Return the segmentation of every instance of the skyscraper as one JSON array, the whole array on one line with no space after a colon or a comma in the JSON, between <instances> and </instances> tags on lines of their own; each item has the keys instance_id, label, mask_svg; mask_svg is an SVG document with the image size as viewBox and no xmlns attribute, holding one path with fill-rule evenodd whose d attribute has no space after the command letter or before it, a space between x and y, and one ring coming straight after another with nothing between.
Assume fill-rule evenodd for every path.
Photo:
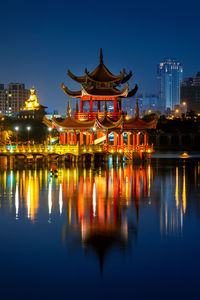
<instances>
[{"instance_id":1,"label":"skyscraper","mask_svg":"<svg viewBox=\"0 0 200 300\"><path fill-rule=\"evenodd\" d=\"M185 78L184 81L181 85L181 102L185 102L187 105L188 111L193 110L196 112L200 113L200 72L198 72L196 76L189 78Z\"/></svg>"},{"instance_id":2,"label":"skyscraper","mask_svg":"<svg viewBox=\"0 0 200 300\"><path fill-rule=\"evenodd\" d=\"M11 116L17 112L19 112L22 106L24 106L25 102L29 97L30 93L30 90L25 89L25 88L24 84L18 83L9 83L7 86L7 90L4 86L4 84L0 84L0 116Z\"/></svg>"},{"instance_id":3,"label":"skyscraper","mask_svg":"<svg viewBox=\"0 0 200 300\"><path fill-rule=\"evenodd\" d=\"M169 108L173 110L175 105L180 103L180 84L183 80L183 68L180 62L176 61L175 59L167 58L158 64L157 68L158 90L159 100L160 104L163 108L163 110Z\"/></svg>"}]
</instances>

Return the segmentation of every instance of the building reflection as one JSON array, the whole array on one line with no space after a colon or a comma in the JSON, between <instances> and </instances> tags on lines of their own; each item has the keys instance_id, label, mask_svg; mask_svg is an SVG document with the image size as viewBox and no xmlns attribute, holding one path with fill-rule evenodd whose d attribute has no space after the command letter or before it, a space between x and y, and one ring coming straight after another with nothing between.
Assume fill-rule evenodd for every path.
<instances>
[{"instance_id":1,"label":"building reflection","mask_svg":"<svg viewBox=\"0 0 200 300\"><path fill-rule=\"evenodd\" d=\"M159 221L161 234L167 235L176 234L182 234L185 220L192 208L199 217L200 207L197 196L199 192L200 166L198 162L191 167L184 163L173 166L169 168L148 165L142 166L125 165L114 168L103 169L63 168L58 170L58 176L52 177L48 169L32 170L11 170L3 169L0 173L0 214L5 211L14 215L17 220L26 218L32 222L43 220L50 222L55 222L57 217L62 218L63 226L62 233L63 241L71 248L81 245L87 252L91 250L98 255L101 270L104 258L113 248L120 249L122 254L129 247L132 242L137 240L139 225L159 217ZM146 210L150 218L143 218Z\"/></svg>"},{"instance_id":2,"label":"building reflection","mask_svg":"<svg viewBox=\"0 0 200 300\"><path fill-rule=\"evenodd\" d=\"M83 247L86 253L93 251L98 257L101 272L102 274L104 258L114 249L119 250L122 254L130 245L130 234L135 240L137 237L137 225L140 195L146 195L147 177L147 169L142 167L133 168L133 166L126 166L125 168L111 169L104 170L100 169L96 172L89 170L79 171L79 176L75 176L76 180L72 180L67 191L68 203L68 221L63 230L63 241L67 243L70 250L75 249L79 246ZM128 218L128 208L132 207L132 215ZM74 189L74 185L78 186L78 190ZM78 182L74 182L78 179Z\"/></svg>"},{"instance_id":3,"label":"building reflection","mask_svg":"<svg viewBox=\"0 0 200 300\"><path fill-rule=\"evenodd\" d=\"M180 167L176 166L175 170L175 174L168 174L166 177L166 181L164 181L161 190L161 194L162 200L160 210L160 225L161 233L168 235L174 234L178 234L182 233L183 229L183 222L184 216L186 212L186 183L185 166ZM171 181L171 185L169 186L169 181ZM165 187L165 182L167 186L169 187ZM169 196L171 193L171 197ZM174 189L174 194L173 192Z\"/></svg>"}]
</instances>

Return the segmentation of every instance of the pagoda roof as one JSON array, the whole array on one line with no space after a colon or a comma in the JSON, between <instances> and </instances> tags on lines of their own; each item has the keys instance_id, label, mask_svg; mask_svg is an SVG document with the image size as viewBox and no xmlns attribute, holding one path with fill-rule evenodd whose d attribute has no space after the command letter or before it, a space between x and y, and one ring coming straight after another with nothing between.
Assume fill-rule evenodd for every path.
<instances>
[{"instance_id":1,"label":"pagoda roof","mask_svg":"<svg viewBox=\"0 0 200 300\"><path fill-rule=\"evenodd\" d=\"M60 122L56 120L54 116L52 118L52 123L54 123L54 125L60 127L64 129L89 129L94 127L95 121L96 120L90 121L81 121L76 119L71 116L71 110L69 100L68 102L68 114L67 118Z\"/></svg>"},{"instance_id":2,"label":"pagoda roof","mask_svg":"<svg viewBox=\"0 0 200 300\"><path fill-rule=\"evenodd\" d=\"M64 84L63 82L62 85L63 86L61 86L64 92L69 96L73 98L80 98L82 95L82 91L72 91L67 88Z\"/></svg>"},{"instance_id":3,"label":"pagoda roof","mask_svg":"<svg viewBox=\"0 0 200 300\"><path fill-rule=\"evenodd\" d=\"M121 82L125 74L125 69L123 69L123 70L120 74L116 76L111 73L104 64L100 62L100 63L96 68L95 70L90 73L86 70L88 69L85 70L86 79L89 79L90 81L99 82L105 82L110 83L117 82Z\"/></svg>"},{"instance_id":4,"label":"pagoda roof","mask_svg":"<svg viewBox=\"0 0 200 300\"><path fill-rule=\"evenodd\" d=\"M125 83L132 77L132 73L130 70L129 74L128 74L122 79L121 84Z\"/></svg>"},{"instance_id":5,"label":"pagoda roof","mask_svg":"<svg viewBox=\"0 0 200 300\"><path fill-rule=\"evenodd\" d=\"M128 129L126 130L135 129L140 129L138 130L147 129L151 129L156 128L157 122L158 122L158 118L156 118L153 120L148 122L136 117L135 117L133 118L132 118L128 120L126 120L123 124L123 129Z\"/></svg>"},{"instance_id":6,"label":"pagoda roof","mask_svg":"<svg viewBox=\"0 0 200 300\"><path fill-rule=\"evenodd\" d=\"M43 123L47 126L51 128L54 126L64 129L90 129L94 127L95 121L96 120L88 121L81 121L76 119L71 116L71 110L69 100L68 103L68 107L67 112L68 110L68 117L61 121L58 121L53 115L52 120L53 121L48 120L44 115L43 119Z\"/></svg>"},{"instance_id":7,"label":"pagoda roof","mask_svg":"<svg viewBox=\"0 0 200 300\"><path fill-rule=\"evenodd\" d=\"M136 84L134 88L130 91L128 93L127 97L130 98L128 97L133 97L136 93L138 89L138 85Z\"/></svg>"},{"instance_id":8,"label":"pagoda roof","mask_svg":"<svg viewBox=\"0 0 200 300\"><path fill-rule=\"evenodd\" d=\"M84 76L86 75L82 76L78 77L80 76L75 76L74 73L73 75L69 69L68 72L67 72L70 77L75 81L81 84L85 83L86 81L86 76Z\"/></svg>"},{"instance_id":9,"label":"pagoda roof","mask_svg":"<svg viewBox=\"0 0 200 300\"><path fill-rule=\"evenodd\" d=\"M99 127L106 129L111 129L119 127L123 122L123 116L121 116L119 120L115 121L112 120L107 114L107 110L106 101L105 103L104 114L103 118L100 118L96 117L96 122Z\"/></svg>"},{"instance_id":10,"label":"pagoda roof","mask_svg":"<svg viewBox=\"0 0 200 300\"><path fill-rule=\"evenodd\" d=\"M46 116L44 116L42 122L43 120L43 122L47 127L52 128L52 121L49 120L49 118L48 120Z\"/></svg>"},{"instance_id":11,"label":"pagoda roof","mask_svg":"<svg viewBox=\"0 0 200 300\"><path fill-rule=\"evenodd\" d=\"M104 87L100 88L97 88L93 86L89 88L86 88L82 86L82 93L83 95L100 96L113 96L120 97L127 96L128 94L129 84L127 83L124 89L121 91L113 87L109 88Z\"/></svg>"},{"instance_id":12,"label":"pagoda roof","mask_svg":"<svg viewBox=\"0 0 200 300\"><path fill-rule=\"evenodd\" d=\"M72 74L70 70L68 70L68 75L75 81L81 84L84 84L88 82L89 81L96 82L115 83L119 84L122 82L124 83L131 78L132 74L132 72L131 72L126 76L124 78L125 73L125 69L118 75L113 75L104 64L103 61L103 53L101 48L100 51L100 62L98 66L90 73L85 68L85 75L83 76L74 76L76 75Z\"/></svg>"},{"instance_id":13,"label":"pagoda roof","mask_svg":"<svg viewBox=\"0 0 200 300\"><path fill-rule=\"evenodd\" d=\"M105 96L110 97L125 97L129 94L128 90L129 88L129 84L127 83L124 89L121 91L113 87L109 88L104 87L100 88L97 88L93 86L86 88L82 85L82 90L80 91L72 91L67 88L64 84L62 84L62 88L65 93L69 96L73 98L79 98L83 96L97 96L101 97ZM137 89L136 86L134 90L136 94Z\"/></svg>"},{"instance_id":14,"label":"pagoda roof","mask_svg":"<svg viewBox=\"0 0 200 300\"><path fill-rule=\"evenodd\" d=\"M123 129L131 130L132 129L140 129L138 130L147 129L151 129L156 128L157 122L158 122L158 118L157 116L151 121L147 121L149 122L142 120L139 116L139 112L138 101L136 104L136 113L134 117L130 119L126 120L124 120L123 125Z\"/></svg>"},{"instance_id":15,"label":"pagoda roof","mask_svg":"<svg viewBox=\"0 0 200 300\"><path fill-rule=\"evenodd\" d=\"M53 122L55 126L65 129L90 129L94 127L95 121L96 120L90 121L80 121L70 116L67 117L67 118L62 121L61 122L57 121L55 117L52 117L52 122Z\"/></svg>"}]
</instances>

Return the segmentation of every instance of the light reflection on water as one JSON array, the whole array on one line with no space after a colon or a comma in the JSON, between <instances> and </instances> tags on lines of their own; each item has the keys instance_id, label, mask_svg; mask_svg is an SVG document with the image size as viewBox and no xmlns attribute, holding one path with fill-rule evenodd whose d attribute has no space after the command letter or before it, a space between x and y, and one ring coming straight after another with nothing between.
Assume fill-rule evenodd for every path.
<instances>
[{"instance_id":1,"label":"light reflection on water","mask_svg":"<svg viewBox=\"0 0 200 300\"><path fill-rule=\"evenodd\" d=\"M145 237L145 243L148 239L154 241L156 235L157 242L164 237L183 238L185 229L189 230L188 220L193 219L199 220L200 214L199 196L200 188L200 164L198 160L177 160L164 162L155 158L150 165L141 166L125 165L107 169L65 168L58 168L58 177L52 176L48 169L32 169L10 170L3 168L0 173L0 213L1 225L6 227L11 220L15 221L13 232L19 226L23 226L23 230L30 230L26 227L28 222L43 231L46 224L59 229L59 235L46 230L46 238L51 234L50 238L68 249L68 253L72 253L80 249L86 253L94 253L102 276L106 258L112 262L112 255L115 256L116 251L124 256L127 251L137 246L138 252ZM3 215L7 219L3 223ZM37 247L41 247L38 241ZM67 260L66 256L62 259ZM200 226L196 225L198 230Z\"/></svg>"},{"instance_id":2,"label":"light reflection on water","mask_svg":"<svg viewBox=\"0 0 200 300\"><path fill-rule=\"evenodd\" d=\"M52 176L48 169L30 170L2 170L0 174L0 199L1 211L3 209L10 213L15 210L15 219L27 218L34 222L36 219L38 223L42 217L48 214L50 221L52 216L59 218L64 212L68 223L71 224L71 222L80 223L81 230L85 232L85 228L89 228L94 224L112 224L114 227L120 217L126 218L128 208L133 209L131 217L138 219L139 212L139 208L143 209L153 206L156 210L159 206L160 230L162 234L166 234L182 232L183 228L183 220L184 216L187 212L188 201L187 196L187 166L184 164L174 166L168 170L158 169L154 166L149 165L141 166L124 165L117 168L101 169L96 169L62 168L58 169L58 176ZM197 162L192 169L192 178L194 178L194 184L198 191L199 183L197 181L199 177L200 166ZM191 169L189 169L189 176L191 176Z\"/></svg>"}]
</instances>

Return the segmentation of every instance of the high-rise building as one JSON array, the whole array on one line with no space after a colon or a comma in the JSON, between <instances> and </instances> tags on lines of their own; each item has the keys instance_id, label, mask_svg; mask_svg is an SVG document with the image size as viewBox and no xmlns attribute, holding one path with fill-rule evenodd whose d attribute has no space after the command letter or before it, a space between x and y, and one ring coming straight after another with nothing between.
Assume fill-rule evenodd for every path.
<instances>
[{"instance_id":1,"label":"high-rise building","mask_svg":"<svg viewBox=\"0 0 200 300\"><path fill-rule=\"evenodd\" d=\"M30 94L30 90L26 89L25 90L25 85L20 83L9 83L5 89L4 84L0 84L0 116L12 116L16 113L21 111L19 110L25 105L25 101L29 98Z\"/></svg>"},{"instance_id":2,"label":"high-rise building","mask_svg":"<svg viewBox=\"0 0 200 300\"><path fill-rule=\"evenodd\" d=\"M181 85L181 102L186 103L188 111L192 110L196 112L200 113L200 72L198 72L196 76L196 77L189 78L185 78L184 81Z\"/></svg>"},{"instance_id":3,"label":"high-rise building","mask_svg":"<svg viewBox=\"0 0 200 300\"><path fill-rule=\"evenodd\" d=\"M183 68L180 62L176 61L175 59L167 58L158 64L157 68L158 90L159 100L160 104L163 108L165 111L168 107L169 108L174 111L174 106L180 103L180 85L183 80Z\"/></svg>"}]
</instances>

